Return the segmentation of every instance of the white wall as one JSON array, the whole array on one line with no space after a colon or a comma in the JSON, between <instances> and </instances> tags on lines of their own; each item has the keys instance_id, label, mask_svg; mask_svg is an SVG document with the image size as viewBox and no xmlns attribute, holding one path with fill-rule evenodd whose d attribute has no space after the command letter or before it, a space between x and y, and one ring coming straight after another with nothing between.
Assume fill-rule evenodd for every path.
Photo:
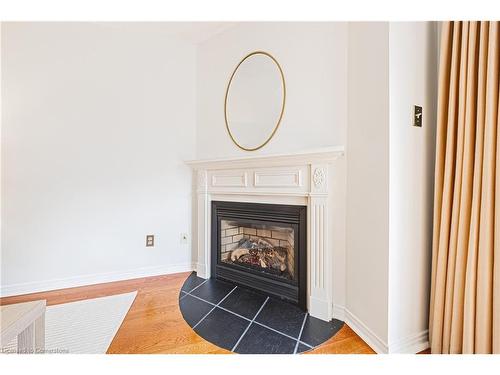
<instances>
[{"instance_id":1,"label":"white wall","mask_svg":"<svg viewBox=\"0 0 500 375\"><path fill-rule=\"evenodd\" d=\"M334 273L334 301L339 311L346 307L346 320L378 351L411 351L423 344L427 322L430 255L436 77L437 61L434 23L244 23L227 29L195 47L173 39L166 24L3 24L1 29L2 119L2 254L1 280L3 291L11 293L120 278L190 269L192 260L190 246L180 244L180 232L191 232L191 174L182 160L249 155L234 146L225 129L223 109L224 94L230 73L242 57L252 50L266 50L276 57L283 68L287 86L287 102L282 125L269 145L251 155L291 152L326 146L346 145L347 160L332 172L337 192L346 197L345 204L335 208L334 262L345 263L345 274ZM420 129L411 126L413 104L424 105L424 127ZM157 234L156 248L145 249L144 236L149 233Z\"/></svg>"},{"instance_id":2,"label":"white wall","mask_svg":"<svg viewBox=\"0 0 500 375\"><path fill-rule=\"evenodd\" d=\"M160 24L2 23L2 34L2 291L9 294L106 280L191 269L190 245L180 245L180 233L190 232L191 172L182 162L195 156L195 46L173 40ZM145 234L156 234L156 248L145 248Z\"/></svg>"},{"instance_id":3,"label":"white wall","mask_svg":"<svg viewBox=\"0 0 500 375\"><path fill-rule=\"evenodd\" d=\"M432 207L434 167L437 76L437 25L432 22L407 22L403 23L350 23L349 28L349 115L347 138L347 215L346 320L376 351L414 353L427 348L428 309L432 242ZM413 108L414 104L423 106L423 128L413 127Z\"/></svg>"},{"instance_id":4,"label":"white wall","mask_svg":"<svg viewBox=\"0 0 500 375\"><path fill-rule=\"evenodd\" d=\"M347 195L346 240L347 255L346 264L346 317L351 324L356 323L364 332L359 332L372 347L386 348L388 337L388 283L389 261L388 257L389 209L389 69L388 62L389 56L388 23L357 23L349 23L349 85L348 100L349 116L347 134Z\"/></svg>"},{"instance_id":5,"label":"white wall","mask_svg":"<svg viewBox=\"0 0 500 375\"><path fill-rule=\"evenodd\" d=\"M199 45L198 51L197 106L198 119L197 134L197 158L209 158L250 155L250 153L241 150L232 142L227 133L224 120L224 95L230 75L240 60L251 51L263 50L271 53L279 62L283 70L286 82L287 94L284 117L278 131L267 146L251 155L283 153L335 145L345 145L347 114L347 23L243 23L227 30Z\"/></svg>"},{"instance_id":6,"label":"white wall","mask_svg":"<svg viewBox=\"0 0 500 375\"><path fill-rule=\"evenodd\" d=\"M198 45L197 74L197 140L196 145L197 159L287 153L331 146L346 146L347 112L347 50L348 24L343 22L323 23L241 23ZM283 69L287 90L285 111L280 127L270 142L263 148L254 152L242 151L233 143L227 133L224 120L224 98L229 78L235 67L244 56L255 50L267 51L275 57ZM345 200L339 199L331 212L330 222L334 256L333 294L335 312L342 318L345 302ZM345 159L335 161L330 172L332 178L331 185L337 195L345 198Z\"/></svg>"},{"instance_id":7,"label":"white wall","mask_svg":"<svg viewBox=\"0 0 500 375\"><path fill-rule=\"evenodd\" d=\"M391 351L424 350L427 346L427 339L432 239L433 193L435 146L435 134L437 91L437 23L429 22L390 23L390 62L390 220L389 297L389 346ZM423 105L423 128L418 128L413 126L413 105Z\"/></svg>"}]
</instances>

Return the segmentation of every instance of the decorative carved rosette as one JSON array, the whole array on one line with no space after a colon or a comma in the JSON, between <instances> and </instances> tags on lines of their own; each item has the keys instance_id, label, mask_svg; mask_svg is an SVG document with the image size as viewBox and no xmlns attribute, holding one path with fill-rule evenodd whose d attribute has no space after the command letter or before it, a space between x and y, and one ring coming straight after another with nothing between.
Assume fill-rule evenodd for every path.
<instances>
[{"instance_id":1,"label":"decorative carved rosette","mask_svg":"<svg viewBox=\"0 0 500 375\"><path fill-rule=\"evenodd\" d=\"M325 183L326 177L326 173L324 169L322 168L317 168L314 170L313 177L313 182L315 187L317 188L321 188Z\"/></svg>"}]
</instances>

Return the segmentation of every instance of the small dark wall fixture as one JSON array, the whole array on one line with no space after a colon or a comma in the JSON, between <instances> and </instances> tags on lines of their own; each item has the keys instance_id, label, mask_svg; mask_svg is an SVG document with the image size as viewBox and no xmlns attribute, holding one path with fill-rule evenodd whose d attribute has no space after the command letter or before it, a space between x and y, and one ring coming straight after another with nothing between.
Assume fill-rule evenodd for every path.
<instances>
[{"instance_id":1,"label":"small dark wall fixture","mask_svg":"<svg viewBox=\"0 0 500 375\"><path fill-rule=\"evenodd\" d=\"M423 117L422 111L422 107L420 106L415 105L414 108L414 124L412 124L416 127L422 127L422 115Z\"/></svg>"},{"instance_id":2,"label":"small dark wall fixture","mask_svg":"<svg viewBox=\"0 0 500 375\"><path fill-rule=\"evenodd\" d=\"M259 291L295 304L306 311L307 267L306 236L307 206L212 201L211 234L211 272L213 277L230 282Z\"/></svg>"}]
</instances>

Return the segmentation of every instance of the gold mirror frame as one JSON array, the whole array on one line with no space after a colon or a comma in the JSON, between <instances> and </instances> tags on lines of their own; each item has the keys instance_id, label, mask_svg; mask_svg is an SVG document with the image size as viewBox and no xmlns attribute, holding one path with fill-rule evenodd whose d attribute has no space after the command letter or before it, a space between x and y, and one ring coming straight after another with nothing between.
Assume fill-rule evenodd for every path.
<instances>
[{"instance_id":1,"label":"gold mirror frame","mask_svg":"<svg viewBox=\"0 0 500 375\"><path fill-rule=\"evenodd\" d=\"M267 52L263 51L254 51L245 56L237 65L231 75L226 89L224 104L224 116L226 128L231 139L240 149L247 151L255 151L265 146L272 138L276 132L281 122L284 112L285 108L286 94L286 88L284 75L281 67L277 60L273 56ZM268 56L276 65L280 73L281 77L283 92L283 97L280 115L276 124L273 130L268 138L260 145L256 147L252 148L248 148L243 146L238 143L231 132L227 115L227 103L229 92L230 87L233 79L240 65L250 57L258 54Z\"/></svg>"}]
</instances>

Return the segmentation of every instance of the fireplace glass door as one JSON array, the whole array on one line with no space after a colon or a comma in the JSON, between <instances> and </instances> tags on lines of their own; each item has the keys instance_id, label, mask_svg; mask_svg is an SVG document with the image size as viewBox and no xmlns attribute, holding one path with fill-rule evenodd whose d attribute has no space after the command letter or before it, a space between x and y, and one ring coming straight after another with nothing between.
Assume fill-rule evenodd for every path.
<instances>
[{"instance_id":1,"label":"fireplace glass door","mask_svg":"<svg viewBox=\"0 0 500 375\"><path fill-rule=\"evenodd\" d=\"M213 277L258 290L273 296L290 301L305 309L306 305L307 268L306 243L307 208L302 206L256 203L212 201L211 240L212 247L211 254L211 273Z\"/></svg>"},{"instance_id":2,"label":"fireplace glass door","mask_svg":"<svg viewBox=\"0 0 500 375\"><path fill-rule=\"evenodd\" d=\"M220 261L229 264L247 268L254 271L268 274L289 281L294 281L296 277L294 268L295 246L295 231L292 225L280 225L272 223L253 223L242 220L226 220L221 220L220 242L221 246L220 257Z\"/></svg>"}]
</instances>

